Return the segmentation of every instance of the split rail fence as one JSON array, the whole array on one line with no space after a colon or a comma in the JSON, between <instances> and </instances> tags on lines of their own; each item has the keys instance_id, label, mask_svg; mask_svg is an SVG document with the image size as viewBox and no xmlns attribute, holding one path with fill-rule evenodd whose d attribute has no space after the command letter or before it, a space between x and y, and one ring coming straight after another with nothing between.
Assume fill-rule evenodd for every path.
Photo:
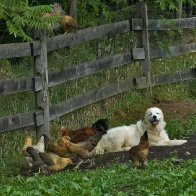
<instances>
[{"instance_id":1,"label":"split rail fence","mask_svg":"<svg viewBox=\"0 0 196 196\"><path fill-rule=\"evenodd\" d=\"M0 59L7 58L30 56L34 56L34 62L35 74L30 78L25 78L0 81L0 95L4 95L28 91L35 91L36 107L34 111L27 112L4 117L0 117L0 132L4 132L30 126L35 126L37 131L37 136L44 133L50 136L49 125L50 121L75 110L88 105L123 92L129 91L135 89L148 89L151 94L151 87L159 85L169 84L196 79L196 68L189 69L182 71L180 70L174 73L150 77L150 59L170 57L182 55L186 53L192 53L196 52L196 43L191 43L186 45L169 47L166 51L162 48L150 48L148 32L152 30L158 31L191 28L196 28L196 17L179 19L161 20L154 20L148 19L146 3L137 7L137 13L132 20L126 20L85 29L74 33L63 34L49 38L44 31L40 31L36 37L40 39L30 43L26 43L0 44ZM129 33L131 31L137 31L138 47L133 49L129 52L125 52L93 61L74 66L65 70L61 70L54 72L48 73L48 69L47 54L48 52L75 45L83 42L117 34ZM105 69L117 67L140 60L141 66L141 70L143 77L135 78L131 78L113 83L91 91L83 95L79 95L54 105L49 105L49 99L48 88L89 75L104 71Z\"/></svg>"}]
</instances>

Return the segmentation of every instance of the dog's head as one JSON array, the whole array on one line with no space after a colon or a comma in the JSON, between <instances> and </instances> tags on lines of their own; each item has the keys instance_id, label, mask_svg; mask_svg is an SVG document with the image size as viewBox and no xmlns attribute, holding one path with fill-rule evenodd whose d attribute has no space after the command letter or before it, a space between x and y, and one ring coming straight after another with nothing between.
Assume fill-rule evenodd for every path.
<instances>
[{"instance_id":1,"label":"dog's head","mask_svg":"<svg viewBox=\"0 0 196 196\"><path fill-rule=\"evenodd\" d=\"M164 116L162 110L156 107L152 107L152 108L147 109L145 115L144 120L147 124L152 126L155 127L159 124L163 124L164 120Z\"/></svg>"}]
</instances>

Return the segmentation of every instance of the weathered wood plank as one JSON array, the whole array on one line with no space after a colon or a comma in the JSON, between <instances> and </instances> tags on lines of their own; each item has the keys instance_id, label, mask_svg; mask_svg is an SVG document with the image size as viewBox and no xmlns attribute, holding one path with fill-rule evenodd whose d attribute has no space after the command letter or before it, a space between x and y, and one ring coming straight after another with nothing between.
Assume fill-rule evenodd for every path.
<instances>
[{"instance_id":1,"label":"weathered wood plank","mask_svg":"<svg viewBox=\"0 0 196 196\"><path fill-rule=\"evenodd\" d=\"M175 83L189 80L194 79L196 79L196 68L193 68L188 70L182 71L181 71L173 73L166 74L159 76L153 76L152 81L152 85L155 86L160 85L171 84Z\"/></svg>"},{"instance_id":2,"label":"weathered wood plank","mask_svg":"<svg viewBox=\"0 0 196 196\"><path fill-rule=\"evenodd\" d=\"M146 82L146 77L142 77L138 78L132 78L125 80L120 81L106 86L99 89L88 92L84 95L80 95L72 98L66 101L50 106L50 120L54 120L54 119L72 111L101 100L118 94L124 92L135 89L143 89L147 87ZM34 120L37 117L37 127L43 124L43 110L39 110L35 111L18 114L12 116L4 117L0 117L0 132L3 132L23 128L21 127L26 127L30 126L35 125ZM152 76L152 85L155 86L175 83L190 80L196 79L196 68L191 69L178 72L166 74L158 76Z\"/></svg>"},{"instance_id":3,"label":"weathered wood plank","mask_svg":"<svg viewBox=\"0 0 196 196\"><path fill-rule=\"evenodd\" d=\"M144 60L145 58L145 53L144 48L133 48L132 51L133 55L133 59L136 60Z\"/></svg>"},{"instance_id":4,"label":"weathered wood plank","mask_svg":"<svg viewBox=\"0 0 196 196\"><path fill-rule=\"evenodd\" d=\"M130 27L129 20L124 20L126 21L116 22L111 24L107 24L89 28L82 30L77 31L79 32L73 33L67 33L60 35L58 35L48 39L47 42L48 46L48 51L51 51L67 47L67 46L71 46L82 42L89 41L94 39L101 38L105 36L109 36L121 33L125 33L130 31ZM35 50L34 48L34 55L38 55L40 51L38 45Z\"/></svg>"},{"instance_id":5,"label":"weathered wood plank","mask_svg":"<svg viewBox=\"0 0 196 196\"><path fill-rule=\"evenodd\" d=\"M195 28L196 26L196 17L192 17L192 18L172 19L155 20L149 19L148 27L149 25L149 30L171 30L180 29ZM139 31L143 29L143 24L142 19L137 18L133 18L135 19L132 19L132 30L139 30Z\"/></svg>"},{"instance_id":6,"label":"weathered wood plank","mask_svg":"<svg viewBox=\"0 0 196 196\"><path fill-rule=\"evenodd\" d=\"M96 102L106 98L109 97L116 95L123 92L128 91L135 88L132 77L131 79L129 79L117 82L118 83L113 83L109 85L103 87L97 90L95 90L88 92L84 95L80 95L63 102L57 104L50 107L50 120L52 120L65 114L85 106Z\"/></svg>"},{"instance_id":7,"label":"weathered wood plank","mask_svg":"<svg viewBox=\"0 0 196 196\"><path fill-rule=\"evenodd\" d=\"M6 44L0 44L0 59L7 58L22 57L34 55L33 52L36 51L36 55L40 54L40 43L39 41L35 41L31 43L29 42L14 43Z\"/></svg>"},{"instance_id":8,"label":"weathered wood plank","mask_svg":"<svg viewBox=\"0 0 196 196\"><path fill-rule=\"evenodd\" d=\"M196 43L191 43L186 45L180 46L173 46L166 48L168 49L160 48L153 48L149 49L151 50L151 59L156 58L170 57L174 56L178 56L188 53L192 53L196 52Z\"/></svg>"},{"instance_id":9,"label":"weathered wood plank","mask_svg":"<svg viewBox=\"0 0 196 196\"><path fill-rule=\"evenodd\" d=\"M36 56L35 59L34 65L35 69L35 73L36 75L41 77L41 84L43 85L43 89L40 89L38 92L37 89L40 86L36 79L34 80L35 84L35 96L36 108L41 109L42 109L43 113L43 125L39 126L36 126L37 136L38 139L41 134L45 134L49 137L50 137L49 124L49 103L48 84L48 72L47 53L47 52L46 31L35 31L35 37L36 39L40 39L40 55ZM39 123L35 122L36 125ZM34 119L37 120L37 118Z\"/></svg>"},{"instance_id":10,"label":"weathered wood plank","mask_svg":"<svg viewBox=\"0 0 196 196\"><path fill-rule=\"evenodd\" d=\"M140 57L145 57L140 60L141 70L143 76L147 77L147 95L148 97L152 97L152 88L150 76L151 75L150 70L150 54L149 33L149 29L148 24L149 26L148 17L147 4L145 3L139 3L136 8L136 10L135 17L143 19L142 20L142 25L143 29L141 31L137 31L137 40L138 38L137 47L139 48L143 48L144 51L141 51L145 53ZM143 54L136 50L135 48L135 53L133 53L133 56L137 54ZM139 56L134 56L137 58L139 58Z\"/></svg>"},{"instance_id":11,"label":"weathered wood plank","mask_svg":"<svg viewBox=\"0 0 196 196\"><path fill-rule=\"evenodd\" d=\"M68 81L80 78L84 76L85 76L103 71L107 69L112 68L119 66L125 65L126 64L131 63L131 56L132 56L130 52L124 52L126 53L122 53L114 55L110 57L105 57L105 58L94 61L87 63L81 64L77 66L72 67L68 69L61 71L49 73L49 85L50 87Z\"/></svg>"},{"instance_id":12,"label":"weathered wood plank","mask_svg":"<svg viewBox=\"0 0 196 196\"><path fill-rule=\"evenodd\" d=\"M189 53L195 53L196 51L196 43L192 43L181 46L171 46L167 48L160 48L162 47L154 48L150 48L150 58L152 59L156 58L173 57L178 56ZM133 48L133 59L136 60L143 60L145 57L144 48Z\"/></svg>"},{"instance_id":13,"label":"weathered wood plank","mask_svg":"<svg viewBox=\"0 0 196 196\"><path fill-rule=\"evenodd\" d=\"M25 42L27 43L18 43L4 44L0 44L0 59L7 58L19 57L30 56L31 54L31 47L29 42Z\"/></svg>"},{"instance_id":14,"label":"weathered wood plank","mask_svg":"<svg viewBox=\"0 0 196 196\"><path fill-rule=\"evenodd\" d=\"M109 24L102 25L81 30L76 33L69 33L61 35L58 35L48 39L47 42L48 47L48 51L51 51L69 46L80 43L81 42L87 41L99 38L106 36L113 35L121 33L129 32L130 30L130 25L128 20L124 20L126 21L117 22ZM31 47L31 43L28 42L24 43L1 44L0 45L0 59L5 58L21 57L33 55L36 56L40 54L40 45L39 41L35 41L32 43L33 47Z\"/></svg>"},{"instance_id":15,"label":"weathered wood plank","mask_svg":"<svg viewBox=\"0 0 196 196\"><path fill-rule=\"evenodd\" d=\"M2 132L18 129L25 127L31 126L34 125L34 112L25 112L27 113L23 113L10 116L6 117L1 117L0 120L0 132Z\"/></svg>"},{"instance_id":16,"label":"weathered wood plank","mask_svg":"<svg viewBox=\"0 0 196 196\"><path fill-rule=\"evenodd\" d=\"M0 81L0 94L4 95L23 92L30 91L34 91L32 90L38 91L42 89L43 87L41 79L41 76L35 76L37 77L33 77L25 78L15 79Z\"/></svg>"},{"instance_id":17,"label":"weathered wood plank","mask_svg":"<svg viewBox=\"0 0 196 196\"><path fill-rule=\"evenodd\" d=\"M52 120L63 115L90 104L91 104L104 99L118 94L124 92L135 89L143 89L147 87L146 78L147 77L142 77L140 78L134 78L136 79L131 78L126 80L119 81L119 82L108 85L97 90L94 90L89 92L84 95L80 95L63 102L57 104L50 107L50 120ZM152 85L155 86L185 81L193 79L196 79L196 68L194 68L189 70L173 73L171 73L159 76L154 76L152 79Z\"/></svg>"}]
</instances>

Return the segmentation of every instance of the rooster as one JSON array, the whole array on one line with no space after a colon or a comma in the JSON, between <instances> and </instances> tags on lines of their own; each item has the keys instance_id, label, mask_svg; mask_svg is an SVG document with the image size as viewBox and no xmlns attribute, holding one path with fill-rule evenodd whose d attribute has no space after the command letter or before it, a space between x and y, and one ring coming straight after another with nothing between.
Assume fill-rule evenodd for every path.
<instances>
[{"instance_id":1,"label":"rooster","mask_svg":"<svg viewBox=\"0 0 196 196\"><path fill-rule=\"evenodd\" d=\"M141 162L144 166L147 166L147 157L149 150L148 135L146 130L140 140L140 143L136 146L132 147L129 152L129 156L135 166L139 166Z\"/></svg>"},{"instance_id":2,"label":"rooster","mask_svg":"<svg viewBox=\"0 0 196 196\"><path fill-rule=\"evenodd\" d=\"M105 133L107 132L109 123L107 119L99 119L90 127L86 127L78 129L74 131L62 129L61 132L61 136L68 136L72 139L69 140L74 143L76 143L83 142L87 140L91 137L96 135L97 133L102 132L100 133Z\"/></svg>"}]
</instances>

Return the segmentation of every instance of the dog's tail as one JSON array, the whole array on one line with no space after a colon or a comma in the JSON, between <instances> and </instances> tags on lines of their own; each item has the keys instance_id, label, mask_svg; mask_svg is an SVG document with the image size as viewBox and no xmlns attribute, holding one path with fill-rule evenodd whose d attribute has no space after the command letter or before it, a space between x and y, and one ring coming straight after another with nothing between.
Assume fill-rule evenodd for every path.
<instances>
[{"instance_id":1,"label":"dog's tail","mask_svg":"<svg viewBox=\"0 0 196 196\"><path fill-rule=\"evenodd\" d=\"M173 139L175 140L170 140L170 146L174 146L181 145L187 143L187 140L181 140Z\"/></svg>"}]
</instances>

